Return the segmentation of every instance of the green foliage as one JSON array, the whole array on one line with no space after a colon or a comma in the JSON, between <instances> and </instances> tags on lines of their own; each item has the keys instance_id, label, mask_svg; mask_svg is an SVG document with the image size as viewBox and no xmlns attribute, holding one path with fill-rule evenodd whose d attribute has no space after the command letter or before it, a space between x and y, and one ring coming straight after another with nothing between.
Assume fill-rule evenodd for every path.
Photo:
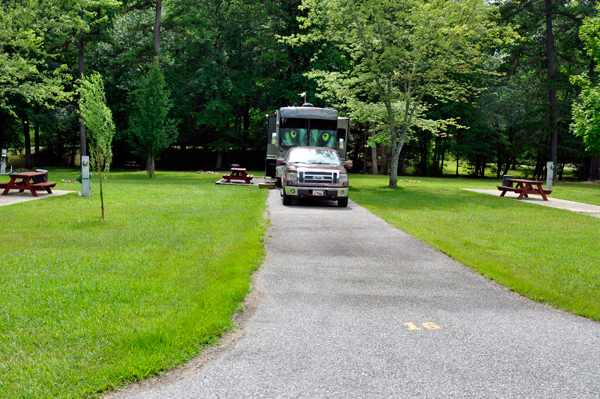
<instances>
[{"instance_id":1,"label":"green foliage","mask_svg":"<svg viewBox=\"0 0 600 399\"><path fill-rule=\"evenodd\" d=\"M112 118L112 113L106 104L104 89L102 78L98 73L95 73L89 78L84 77L81 83L79 112L83 119L88 129L88 144L90 151L90 158L92 169L96 171L98 175L99 181L101 205L101 217L105 220L105 214L103 184L103 172L109 172L112 156L112 142L115 132L115 127Z\"/></svg>"},{"instance_id":2,"label":"green foliage","mask_svg":"<svg viewBox=\"0 0 600 399\"><path fill-rule=\"evenodd\" d=\"M583 139L588 151L594 155L600 156L600 85L592 80L586 73L571 77L571 82L581 87L581 92L578 100L573 103L573 123L571 126L573 133ZM585 42L587 52L593 59L595 63L595 73L600 72L600 67L598 67L600 60L600 16L590 17L585 19L580 31L581 39Z\"/></svg>"},{"instance_id":3,"label":"green foliage","mask_svg":"<svg viewBox=\"0 0 600 399\"><path fill-rule=\"evenodd\" d=\"M65 85L71 81L71 75L67 73L67 68L66 64L49 66L47 62L52 55L48 52L45 38L51 28L61 28L74 27L66 17L54 21L53 26L44 25L51 19L60 15L51 15L53 7L43 0L28 0L17 2L3 2L0 7L0 108L14 114L14 97L22 99L27 103L33 103L48 106L55 101L65 101L72 98L72 93L65 89Z\"/></svg>"},{"instance_id":4,"label":"green foliage","mask_svg":"<svg viewBox=\"0 0 600 399\"><path fill-rule=\"evenodd\" d=\"M100 176L102 172L109 172L112 156L112 142L115 132L115 126L112 119L112 112L106 104L103 81L99 73L94 73L89 77L84 77L80 91L81 95L80 106L80 114L83 118L88 131L88 145L90 148L90 157L93 170L97 171Z\"/></svg>"},{"instance_id":5,"label":"green foliage","mask_svg":"<svg viewBox=\"0 0 600 399\"><path fill-rule=\"evenodd\" d=\"M596 14L594 1L551 1L549 10L546 0L507 0L499 3L499 23L511 26L519 35L517 39L508 45L498 47L494 56L494 62L489 66L505 75L488 83L491 92L502 92L502 98L487 97L484 111L489 115L495 113L502 117L495 121L510 120L510 124L501 124L496 130L502 133L510 145L503 149L505 159L518 159L518 163L536 165L536 174L541 174L550 154L550 133L553 129L550 116L553 107L549 106L548 90L555 89L557 96L558 160L559 165L581 163L586 157L581 140L569 133L569 126L572 122L572 105L579 93L579 88L572 85L569 80L571 75L577 75L590 70L591 59L584 50L584 44L579 37L579 29L585 17ZM553 39L552 45L555 74L553 78L548 78L546 48L547 23L546 16L551 11Z\"/></svg>"},{"instance_id":6,"label":"green foliage","mask_svg":"<svg viewBox=\"0 0 600 399\"><path fill-rule=\"evenodd\" d=\"M335 87L331 84L339 72L320 71L311 75L318 78L326 90L333 91L333 97L340 94L339 86L344 88L342 101L356 112L362 112L364 103L380 103L385 111L385 117L392 145L392 164L390 178L390 187L396 187L398 160L409 130L419 120L424 123L423 111L429 108L424 102L425 95L429 95L441 101L464 100L477 88L465 80L457 80L456 76L485 72L482 67L487 57L485 45L502 38L503 31L493 24L490 19L491 8L482 0L463 0L459 1L441 0L427 2L412 0L361 1L331 0L324 1L304 0L301 7L308 10L308 15L301 19L304 28L310 29L307 34L293 36L289 39L293 44L318 39L332 41L349 57L351 66L344 74L344 80ZM435 122L430 122L427 127L435 129Z\"/></svg>"},{"instance_id":7,"label":"green foliage","mask_svg":"<svg viewBox=\"0 0 600 399\"><path fill-rule=\"evenodd\" d=\"M573 133L583 139L588 151L595 155L600 155L600 87L597 85L592 85L584 80L586 78L580 76L573 79L573 82L582 86L582 90L579 97L579 102L573 103L573 124L571 125Z\"/></svg>"},{"instance_id":8,"label":"green foliage","mask_svg":"<svg viewBox=\"0 0 600 399\"><path fill-rule=\"evenodd\" d=\"M147 170L151 178L154 173L154 158L165 150L177 137L175 122L167 118L172 105L169 99L169 91L167 91L164 76L158 66L153 66L142 81L141 87L135 94L135 111L130 118L130 126L129 133L130 143L137 154L148 159Z\"/></svg>"},{"instance_id":9,"label":"green foliage","mask_svg":"<svg viewBox=\"0 0 600 399\"><path fill-rule=\"evenodd\" d=\"M135 380L146 378L181 364L200 353L206 345L213 344L223 332L231 327L231 317L249 290L251 274L262 262L264 253L262 241L266 190L216 186L214 176L191 173L162 173L149 182L144 172L120 172L112 170L106 195L111 204L111 220L99 222L94 199L69 195L0 207L1 242L9 248L25 248L36 242L37 251L6 251L0 269L0 360L0 398L88 398ZM50 170L50 174L58 183L57 189L73 190L76 184L60 182L75 179L78 170Z\"/></svg>"}]
</instances>

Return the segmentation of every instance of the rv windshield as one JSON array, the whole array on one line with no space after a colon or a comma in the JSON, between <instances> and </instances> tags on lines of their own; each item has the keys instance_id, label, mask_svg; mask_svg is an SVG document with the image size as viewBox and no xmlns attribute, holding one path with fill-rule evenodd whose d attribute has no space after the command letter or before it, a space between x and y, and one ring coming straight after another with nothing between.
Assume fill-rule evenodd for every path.
<instances>
[{"instance_id":1,"label":"rv windshield","mask_svg":"<svg viewBox=\"0 0 600 399\"><path fill-rule=\"evenodd\" d=\"M341 165L340 159L336 151L328 149L306 148L295 148L289 151L287 162L290 163L321 164L330 165Z\"/></svg>"},{"instance_id":2,"label":"rv windshield","mask_svg":"<svg viewBox=\"0 0 600 399\"><path fill-rule=\"evenodd\" d=\"M316 146L334 148L336 143L337 120L327 120L296 118L281 118L280 131L281 141L281 145L285 147L302 146Z\"/></svg>"}]
</instances>

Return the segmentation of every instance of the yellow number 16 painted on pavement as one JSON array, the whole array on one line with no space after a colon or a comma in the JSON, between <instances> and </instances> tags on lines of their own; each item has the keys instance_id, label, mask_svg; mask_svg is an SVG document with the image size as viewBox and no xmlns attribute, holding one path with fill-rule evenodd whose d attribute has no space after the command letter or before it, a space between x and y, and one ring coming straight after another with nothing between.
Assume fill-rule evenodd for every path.
<instances>
[{"instance_id":1,"label":"yellow number 16 painted on pavement","mask_svg":"<svg viewBox=\"0 0 600 399\"><path fill-rule=\"evenodd\" d=\"M427 322L420 324L425 328L431 330L437 330L442 328L436 324L432 322ZM414 323L411 322L403 323L405 325L406 325L408 330L421 330L421 328L417 327Z\"/></svg>"}]
</instances>

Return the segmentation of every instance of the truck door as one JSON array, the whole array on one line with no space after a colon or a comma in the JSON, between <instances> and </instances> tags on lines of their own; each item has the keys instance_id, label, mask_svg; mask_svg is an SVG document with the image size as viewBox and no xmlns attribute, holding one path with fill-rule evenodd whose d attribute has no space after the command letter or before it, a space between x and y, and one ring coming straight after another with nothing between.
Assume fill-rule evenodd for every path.
<instances>
[{"instance_id":1,"label":"truck door","mask_svg":"<svg viewBox=\"0 0 600 399\"><path fill-rule=\"evenodd\" d=\"M346 161L347 159L348 144L349 130L350 119L348 118L339 117L338 120L337 139L336 148L340 157L342 161Z\"/></svg>"},{"instance_id":2,"label":"truck door","mask_svg":"<svg viewBox=\"0 0 600 399\"><path fill-rule=\"evenodd\" d=\"M277 132L276 119L277 121L277 114L267 114L267 154L265 164L265 175L274 178L276 177L276 168L277 150L277 146L279 143L279 138L277 135L277 143L273 144L272 141L272 134Z\"/></svg>"}]
</instances>

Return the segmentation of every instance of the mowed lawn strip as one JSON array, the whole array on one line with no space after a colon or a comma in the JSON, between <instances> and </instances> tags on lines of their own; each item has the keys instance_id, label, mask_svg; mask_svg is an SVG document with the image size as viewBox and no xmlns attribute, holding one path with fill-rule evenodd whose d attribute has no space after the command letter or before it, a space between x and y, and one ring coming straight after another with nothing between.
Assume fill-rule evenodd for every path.
<instances>
[{"instance_id":1,"label":"mowed lawn strip","mask_svg":"<svg viewBox=\"0 0 600 399\"><path fill-rule=\"evenodd\" d=\"M508 288L534 300L595 320L600 321L600 275L598 241L600 219L564 210L550 208L509 199L465 191L459 188L481 188L485 185L493 187L494 182L468 179L405 178L422 182L399 182L397 190L387 188L389 178L385 176L352 175L351 180L351 198L388 222L438 249L476 271ZM600 194L600 186L581 183L577 195L585 199L592 193ZM569 186L560 186L567 198Z\"/></svg>"},{"instance_id":2,"label":"mowed lawn strip","mask_svg":"<svg viewBox=\"0 0 600 399\"><path fill-rule=\"evenodd\" d=\"M96 180L92 184L93 198L78 197L74 194L0 207L0 238L2 245L0 282L0 398L89 397L132 380L141 379L182 363L199 353L205 345L212 343L231 326L231 317L248 291L251 274L261 263L265 255L262 243L265 226L264 215L267 190L250 187L215 186L218 175L158 172L152 181L142 172L112 172L104 186L107 221L101 221ZM78 172L53 170L50 180L74 179ZM57 189L80 190L80 184L60 183Z\"/></svg>"}]
</instances>

